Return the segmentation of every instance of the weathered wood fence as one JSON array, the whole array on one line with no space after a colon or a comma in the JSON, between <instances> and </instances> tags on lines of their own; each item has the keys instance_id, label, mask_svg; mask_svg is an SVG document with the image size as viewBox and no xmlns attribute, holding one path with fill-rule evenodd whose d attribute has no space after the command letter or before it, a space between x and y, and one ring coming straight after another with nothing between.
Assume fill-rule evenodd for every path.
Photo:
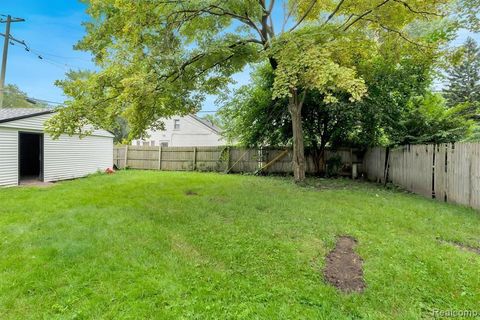
<instances>
[{"instance_id":1,"label":"weathered wood fence","mask_svg":"<svg viewBox=\"0 0 480 320\"><path fill-rule=\"evenodd\" d=\"M412 192L442 201L466 205L480 210L480 143L457 143L455 144L427 145L409 145L390 150L383 148L374 148L367 151L365 155L363 168L370 180L381 182L391 182Z\"/></svg>"},{"instance_id":2,"label":"weathered wood fence","mask_svg":"<svg viewBox=\"0 0 480 320\"><path fill-rule=\"evenodd\" d=\"M210 171L240 173L253 173L278 158L280 158L263 171L267 173L287 174L292 172L292 155L290 149L286 154L283 148L268 148L250 149L234 147L160 147L138 146L115 146L113 152L114 164L121 169L126 167L134 169L177 171ZM324 159L329 159L335 155L340 156L345 174L350 174L352 164L362 165L362 158L357 153L355 149L341 149L334 151L328 150ZM307 173L315 173L315 168L313 157L307 155Z\"/></svg>"}]
</instances>

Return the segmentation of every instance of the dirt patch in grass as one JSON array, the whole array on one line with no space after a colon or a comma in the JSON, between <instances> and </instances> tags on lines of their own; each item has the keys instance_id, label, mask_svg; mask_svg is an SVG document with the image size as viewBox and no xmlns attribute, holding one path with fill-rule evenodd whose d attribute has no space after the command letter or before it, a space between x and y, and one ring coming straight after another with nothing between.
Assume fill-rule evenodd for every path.
<instances>
[{"instance_id":1,"label":"dirt patch in grass","mask_svg":"<svg viewBox=\"0 0 480 320\"><path fill-rule=\"evenodd\" d=\"M186 192L185 190L185 195L190 196L194 196L198 195L198 193L192 190L187 190Z\"/></svg>"},{"instance_id":2,"label":"dirt patch in grass","mask_svg":"<svg viewBox=\"0 0 480 320\"><path fill-rule=\"evenodd\" d=\"M480 248L478 247L474 247L460 242L448 240L440 239L438 239L439 242L444 243L455 246L456 247L462 250L472 252L477 254L480 255Z\"/></svg>"},{"instance_id":3,"label":"dirt patch in grass","mask_svg":"<svg viewBox=\"0 0 480 320\"><path fill-rule=\"evenodd\" d=\"M209 197L209 200L216 203L224 203L228 202L228 198L223 196L212 196L214 197Z\"/></svg>"},{"instance_id":4,"label":"dirt patch in grass","mask_svg":"<svg viewBox=\"0 0 480 320\"><path fill-rule=\"evenodd\" d=\"M338 238L335 248L326 256L326 266L324 272L324 274L326 281L345 293L362 292L366 287L363 276L363 271L362 266L363 262L360 256L353 251L357 243L357 242L354 238L347 236L343 236Z\"/></svg>"}]
</instances>

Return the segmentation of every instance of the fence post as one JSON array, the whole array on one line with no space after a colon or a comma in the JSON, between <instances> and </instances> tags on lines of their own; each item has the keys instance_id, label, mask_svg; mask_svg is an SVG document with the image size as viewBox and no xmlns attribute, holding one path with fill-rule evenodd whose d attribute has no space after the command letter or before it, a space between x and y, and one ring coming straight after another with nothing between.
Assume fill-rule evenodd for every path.
<instances>
[{"instance_id":1,"label":"fence post","mask_svg":"<svg viewBox=\"0 0 480 320\"><path fill-rule=\"evenodd\" d=\"M389 177L390 156L390 149L388 146L385 151L385 156L384 173L384 180L383 182L385 187L387 185Z\"/></svg>"},{"instance_id":2,"label":"fence post","mask_svg":"<svg viewBox=\"0 0 480 320\"><path fill-rule=\"evenodd\" d=\"M227 148L227 153L226 166L225 173L229 173L230 169L231 150L231 148L229 145Z\"/></svg>"},{"instance_id":3,"label":"fence post","mask_svg":"<svg viewBox=\"0 0 480 320\"><path fill-rule=\"evenodd\" d=\"M194 147L193 152L193 171L197 170L196 169L197 155L197 149L198 148Z\"/></svg>"},{"instance_id":4,"label":"fence post","mask_svg":"<svg viewBox=\"0 0 480 320\"><path fill-rule=\"evenodd\" d=\"M162 158L162 146L159 146L159 155L158 166L158 170L161 170Z\"/></svg>"},{"instance_id":5,"label":"fence post","mask_svg":"<svg viewBox=\"0 0 480 320\"><path fill-rule=\"evenodd\" d=\"M120 167L118 165L118 149L114 148L116 147L114 145L113 154L113 163L114 167L118 167L116 168Z\"/></svg>"},{"instance_id":6,"label":"fence post","mask_svg":"<svg viewBox=\"0 0 480 320\"><path fill-rule=\"evenodd\" d=\"M125 166L124 168L126 169L128 165L128 145L126 145L125 152Z\"/></svg>"},{"instance_id":7,"label":"fence post","mask_svg":"<svg viewBox=\"0 0 480 320\"><path fill-rule=\"evenodd\" d=\"M469 189L468 187L469 192L468 205L471 207L473 207L472 200L472 191L473 187L472 180L472 160L470 155L469 160L468 174L469 180ZM465 156L467 156L466 153Z\"/></svg>"}]
</instances>

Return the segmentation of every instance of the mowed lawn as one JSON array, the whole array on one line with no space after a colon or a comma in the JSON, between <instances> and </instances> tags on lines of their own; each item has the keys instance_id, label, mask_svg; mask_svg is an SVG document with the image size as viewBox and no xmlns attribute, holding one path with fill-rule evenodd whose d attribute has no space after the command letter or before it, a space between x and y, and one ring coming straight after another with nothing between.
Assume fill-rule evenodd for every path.
<instances>
[{"instance_id":1,"label":"mowed lawn","mask_svg":"<svg viewBox=\"0 0 480 320\"><path fill-rule=\"evenodd\" d=\"M60 183L50 188L16 188L0 190L0 319L312 319L406 319L433 318L433 310L480 310L480 255L459 248L443 240L460 242L476 247L480 247L480 214L474 210L438 202L402 192L384 189L373 184L343 180L309 180L310 187L297 187L289 179L200 173L123 171L112 176L98 175L79 180ZM344 294L325 282L323 276L325 257L335 244L336 236L351 235L358 240L356 251L363 258L366 288L363 293Z\"/></svg>"}]
</instances>

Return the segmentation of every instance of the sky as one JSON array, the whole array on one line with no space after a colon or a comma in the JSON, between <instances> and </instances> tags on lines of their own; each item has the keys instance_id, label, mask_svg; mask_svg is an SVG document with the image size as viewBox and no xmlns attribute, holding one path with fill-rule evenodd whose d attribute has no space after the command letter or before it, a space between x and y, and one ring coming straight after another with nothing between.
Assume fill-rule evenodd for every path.
<instances>
[{"instance_id":1,"label":"sky","mask_svg":"<svg viewBox=\"0 0 480 320\"><path fill-rule=\"evenodd\" d=\"M10 45L9 50L6 80L6 84L16 84L31 97L38 99L62 103L66 98L61 90L54 85L55 80L63 79L66 71L70 69L93 69L94 66L88 53L73 50L74 45L82 38L85 33L82 22L87 21L88 17L85 13L86 6L77 0L1 0L0 9L0 14L8 15L25 19L25 22L13 23L11 29L11 35L19 40L24 40L32 50L28 52L20 45ZM234 76L237 86L249 83L249 68ZM215 104L215 97L209 96L203 106L203 110L210 111L218 108ZM461 32L456 42L461 43L471 34L467 32ZM276 11L274 16L278 23L283 19L283 15ZM480 44L480 34L472 35ZM5 24L0 24L0 32L4 33ZM2 36L0 44L4 43ZM39 59L39 55L44 59Z\"/></svg>"}]
</instances>

